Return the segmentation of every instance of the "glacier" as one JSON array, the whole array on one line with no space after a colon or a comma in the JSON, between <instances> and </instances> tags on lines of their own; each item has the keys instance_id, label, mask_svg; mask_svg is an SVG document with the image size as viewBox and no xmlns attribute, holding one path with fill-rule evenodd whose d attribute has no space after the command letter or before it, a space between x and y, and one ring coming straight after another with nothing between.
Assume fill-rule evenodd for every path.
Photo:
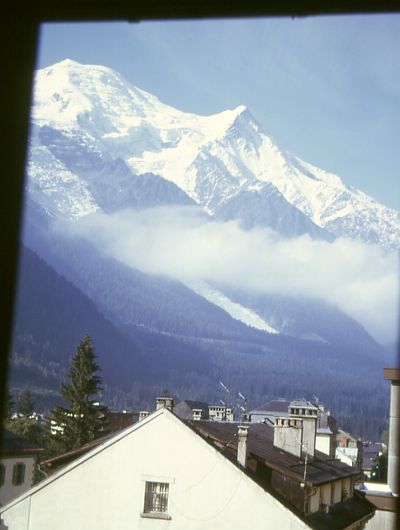
<instances>
[{"instance_id":1,"label":"glacier","mask_svg":"<svg viewBox=\"0 0 400 530\"><path fill-rule=\"evenodd\" d=\"M60 161L54 161L54 172L48 164L39 171L40 160L50 156L35 132L45 126L60 132L106 161L122 159L134 174L152 173L174 183L207 212L212 215L245 189L258 190L266 183L275 187L290 205L295 207L317 226L327 231L334 237L348 237L378 244L388 249L399 249L400 213L381 204L361 191L346 185L338 176L325 171L279 148L264 132L247 107L241 106L209 116L201 116L181 111L161 102L157 97L132 85L111 69L103 66L83 65L69 59L36 72L32 113L33 134L30 165L28 169L29 180L38 194L41 189L51 203L48 179L66 179L69 167L60 167ZM96 206L82 178L76 181L69 175L68 191L73 197L69 204L58 205L66 216L70 207L72 216L90 213Z\"/></svg>"},{"instance_id":2,"label":"glacier","mask_svg":"<svg viewBox=\"0 0 400 530\"><path fill-rule=\"evenodd\" d=\"M161 101L155 96L129 83L118 72L101 65L85 65L67 59L52 66L36 71L31 116L31 132L26 186L27 200L38 206L52 220L78 220L97 213L107 215L129 207L138 210L161 205L194 205L204 213L204 218L217 222L235 221L245 230L272 228L283 240L305 235L329 242L346 238L377 246L390 253L400 248L400 213L378 202L363 192L345 184L340 177L317 167L278 147L266 133L248 108L243 105L208 116L203 116L181 111ZM255 311L204 284L193 282L191 289L246 324L271 333L282 332Z\"/></svg>"}]
</instances>

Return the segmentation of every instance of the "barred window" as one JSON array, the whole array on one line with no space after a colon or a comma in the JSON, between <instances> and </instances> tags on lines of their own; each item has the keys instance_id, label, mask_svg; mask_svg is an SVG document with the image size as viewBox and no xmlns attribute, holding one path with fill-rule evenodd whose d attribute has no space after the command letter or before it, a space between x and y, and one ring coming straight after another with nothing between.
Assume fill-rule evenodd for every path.
<instances>
[{"instance_id":1,"label":"barred window","mask_svg":"<svg viewBox=\"0 0 400 530\"><path fill-rule=\"evenodd\" d=\"M169 483L155 482L146 482L145 489L144 509L144 513L152 513L157 514L162 513L166 513L168 508Z\"/></svg>"},{"instance_id":2,"label":"barred window","mask_svg":"<svg viewBox=\"0 0 400 530\"><path fill-rule=\"evenodd\" d=\"M12 478L13 485L22 485L25 479L25 467L26 467L24 463L16 463L13 468L13 480Z\"/></svg>"}]
</instances>

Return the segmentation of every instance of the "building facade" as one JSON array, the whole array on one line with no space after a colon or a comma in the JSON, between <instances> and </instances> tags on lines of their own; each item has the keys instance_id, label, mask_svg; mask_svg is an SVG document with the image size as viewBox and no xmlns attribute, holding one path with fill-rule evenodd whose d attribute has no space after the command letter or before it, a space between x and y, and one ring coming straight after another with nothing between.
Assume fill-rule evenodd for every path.
<instances>
[{"instance_id":1,"label":"building facade","mask_svg":"<svg viewBox=\"0 0 400 530\"><path fill-rule=\"evenodd\" d=\"M0 506L3 506L30 489L34 483L37 470L37 459L38 455L43 449L6 430L3 434L2 451L2 455L0 459Z\"/></svg>"},{"instance_id":2,"label":"building facade","mask_svg":"<svg viewBox=\"0 0 400 530\"><path fill-rule=\"evenodd\" d=\"M310 454L304 483L304 460L286 451L287 447L274 446L274 429L266 425L243 426L230 422L182 420L165 408L161 408L153 414L101 443L1 509L2 530L65 530L76 529L95 530L124 529L219 530L265 529L298 530L307 528L330 529L329 523L332 513L337 513L343 524L335 528L359 529L374 512L370 504L352 494L354 471L340 463L313 460ZM321 510L321 501L331 511Z\"/></svg>"}]
</instances>

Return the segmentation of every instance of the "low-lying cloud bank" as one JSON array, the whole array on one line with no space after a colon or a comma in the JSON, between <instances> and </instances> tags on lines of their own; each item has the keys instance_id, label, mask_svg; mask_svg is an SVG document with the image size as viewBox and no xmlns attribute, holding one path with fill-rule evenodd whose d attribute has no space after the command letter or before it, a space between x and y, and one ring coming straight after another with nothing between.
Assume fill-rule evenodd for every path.
<instances>
[{"instance_id":1,"label":"low-lying cloud bank","mask_svg":"<svg viewBox=\"0 0 400 530\"><path fill-rule=\"evenodd\" d=\"M234 221L222 223L210 221L196 208L186 207L166 207L137 211L127 210L110 215L102 214L93 214L82 219L69 228L73 232L85 237L96 243L107 253L131 266L144 272L158 274L184 281L199 280L237 286L256 292L292 294L318 298L335 305L357 320L379 341L385 343L394 342L397 337L398 316L399 272L397 253L388 254L376 245L369 245L348 239L338 239L332 243L312 240L308 235L289 240L282 240L271 230L260 227L246 232Z\"/></svg>"}]
</instances>

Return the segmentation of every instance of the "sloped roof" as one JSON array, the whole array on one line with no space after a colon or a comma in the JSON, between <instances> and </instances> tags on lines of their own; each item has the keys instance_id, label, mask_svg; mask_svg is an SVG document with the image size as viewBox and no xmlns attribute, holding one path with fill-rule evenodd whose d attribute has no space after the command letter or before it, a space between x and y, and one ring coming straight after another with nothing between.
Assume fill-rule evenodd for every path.
<instances>
[{"instance_id":1,"label":"sloped roof","mask_svg":"<svg viewBox=\"0 0 400 530\"><path fill-rule=\"evenodd\" d=\"M248 452L256 459L262 462L269 468L274 469L299 482L303 482L304 474L304 461L291 454L274 447L273 442L274 429L271 425L253 423L248 425ZM319 485L340 479L359 475L359 470L348 466L337 460L330 458L322 452L316 451L314 460L309 460L307 466L307 482L310 486ZM237 448L237 424L228 422L216 422L190 421L189 423L195 431L204 437L221 443L235 454Z\"/></svg>"},{"instance_id":2,"label":"sloped roof","mask_svg":"<svg viewBox=\"0 0 400 530\"><path fill-rule=\"evenodd\" d=\"M355 496L345 501L330 507L328 515L322 512L316 512L310 515L306 519L307 521L314 530L338 530L350 527L356 520L359 521L370 517L371 511L371 503L355 491Z\"/></svg>"},{"instance_id":3,"label":"sloped roof","mask_svg":"<svg viewBox=\"0 0 400 530\"><path fill-rule=\"evenodd\" d=\"M243 471L258 482L260 477L269 475L258 474L259 465L268 470L278 472L283 476L298 482L300 486L304 479L304 461L273 446L273 427L265 424L254 424L248 424L248 457L257 461L256 474L246 467ZM373 505L365 499L363 495L355 492L354 497L330 507L329 513L319 512L304 516L301 510L280 493L266 483L260 483L262 487L304 520L313 530L337 530L349 527L356 522L367 520L371 517L374 511ZM195 431L221 451L224 455L234 462L237 454L237 434L238 424L227 422L215 422L193 421L189 424ZM315 486L341 479L353 477L359 475L359 471L336 460L331 459L323 453L316 451L314 460L308 460L306 486Z\"/></svg>"},{"instance_id":4,"label":"sloped roof","mask_svg":"<svg viewBox=\"0 0 400 530\"><path fill-rule=\"evenodd\" d=\"M3 439L1 445L1 452L3 456L10 455L23 455L36 454L41 452L45 450L38 445L27 440L9 431L5 430L3 432Z\"/></svg>"},{"instance_id":5,"label":"sloped roof","mask_svg":"<svg viewBox=\"0 0 400 530\"><path fill-rule=\"evenodd\" d=\"M209 407L207 403L199 401L189 400L181 400L174 408L174 413L179 417L183 419L187 419L188 420L193 418L193 410L197 409L202 411L202 415L203 419L208 419L209 415Z\"/></svg>"},{"instance_id":6,"label":"sloped roof","mask_svg":"<svg viewBox=\"0 0 400 530\"><path fill-rule=\"evenodd\" d=\"M115 431L103 437L97 438L87 443L76 449L55 456L49 457L41 461L41 465L47 466L48 470L57 469L71 462L80 456L86 453L102 444L108 440L115 436Z\"/></svg>"},{"instance_id":7,"label":"sloped roof","mask_svg":"<svg viewBox=\"0 0 400 530\"><path fill-rule=\"evenodd\" d=\"M334 530L348 526L331 525L331 514L319 514L312 520L313 516L305 516L290 502L284 497L264 484L264 479L257 476L251 469L241 467L236 460L237 448L237 431L238 425L230 422L185 421L165 409L159 409L145 419L111 436L96 440L90 450L85 454L79 454L77 460L69 463L65 467L41 482L1 509L5 511L22 500L42 489L61 476L71 471L87 460L96 456L100 452L136 431L144 427L162 414L167 414L188 427L196 434L212 445L219 452L234 464L237 468L265 490L312 528ZM276 471L299 482L303 481L304 463L296 457L273 447L273 428L263 424L249 424L249 435L248 442L249 452L257 461L257 470L259 465ZM315 461L309 463L307 477L307 485L320 484L329 481L350 476L356 473L353 469L339 462L330 460L319 452ZM342 503L334 507L336 515L334 519L353 522L358 521L360 517L370 517L373 512L373 506L359 497L354 500L355 508L350 516L347 507Z\"/></svg>"},{"instance_id":8,"label":"sloped roof","mask_svg":"<svg viewBox=\"0 0 400 530\"><path fill-rule=\"evenodd\" d=\"M288 413L288 409L290 404L290 401L283 399L278 399L274 400L271 400L258 407L251 412L281 412Z\"/></svg>"}]
</instances>

